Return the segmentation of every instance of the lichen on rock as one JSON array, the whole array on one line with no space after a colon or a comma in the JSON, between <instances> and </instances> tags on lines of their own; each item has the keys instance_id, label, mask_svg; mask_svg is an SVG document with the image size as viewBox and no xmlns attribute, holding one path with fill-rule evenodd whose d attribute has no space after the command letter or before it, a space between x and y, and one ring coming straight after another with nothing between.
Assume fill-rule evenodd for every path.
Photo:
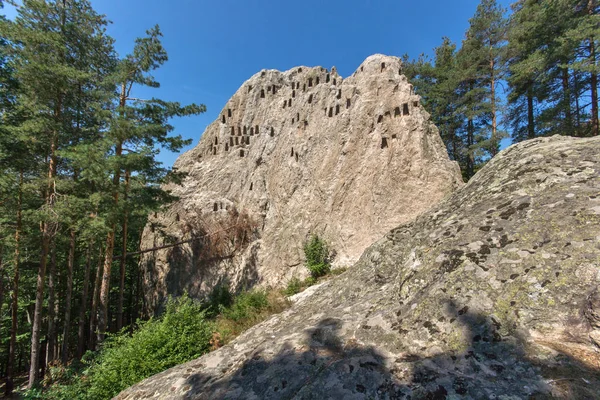
<instances>
[{"instance_id":1,"label":"lichen on rock","mask_svg":"<svg viewBox=\"0 0 600 400\"><path fill-rule=\"evenodd\" d=\"M488 163L467 185L411 222L398 226L366 250L353 268L316 288L313 293L289 309L254 327L223 348L145 380L120 394L117 399L153 398L200 399L406 399L541 399L545 398L586 399L598 398L600 383L599 331L600 237L600 138L581 139L555 137L536 139L511 146Z\"/></svg>"}]
</instances>

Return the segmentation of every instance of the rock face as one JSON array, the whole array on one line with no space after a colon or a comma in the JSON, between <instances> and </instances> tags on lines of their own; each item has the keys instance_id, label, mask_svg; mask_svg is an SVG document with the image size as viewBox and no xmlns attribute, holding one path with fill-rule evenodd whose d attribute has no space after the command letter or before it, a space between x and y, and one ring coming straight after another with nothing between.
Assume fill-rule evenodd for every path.
<instances>
[{"instance_id":1,"label":"rock face","mask_svg":"<svg viewBox=\"0 0 600 400\"><path fill-rule=\"evenodd\" d=\"M600 329L600 138L582 139L557 137L531 140L508 148L490 162L465 187L409 224L399 226L365 251L356 265L338 277L321 285L285 312L257 325L228 345L198 359L156 375L118 395L118 399L158 398L163 399L537 399L549 398L582 399L599 398L600 388L598 341Z\"/></svg>"},{"instance_id":2,"label":"rock face","mask_svg":"<svg viewBox=\"0 0 600 400\"><path fill-rule=\"evenodd\" d=\"M245 82L224 107L218 119L206 129L197 147L181 156L174 167L187 174L182 186L169 187L181 199L165 212L152 217L144 235L142 248L152 248L207 235L204 239L147 254L143 260L148 309L154 309L167 294L180 294L186 289L191 296L201 296L226 279L234 289L259 283L283 284L294 275L304 274L302 244L312 232L324 237L337 254L333 265L350 266L366 248L393 227L410 220L462 185L459 167L449 159L438 132L401 71L401 61L395 57L375 55L366 59L352 76L344 79L333 69L298 67L286 72L263 70Z\"/></svg>"}]
</instances>

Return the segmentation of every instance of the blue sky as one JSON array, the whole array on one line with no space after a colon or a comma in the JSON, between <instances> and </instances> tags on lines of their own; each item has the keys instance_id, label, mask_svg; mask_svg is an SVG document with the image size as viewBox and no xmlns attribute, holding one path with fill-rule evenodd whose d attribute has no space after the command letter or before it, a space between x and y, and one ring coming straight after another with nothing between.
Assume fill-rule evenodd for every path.
<instances>
[{"instance_id":1,"label":"blue sky","mask_svg":"<svg viewBox=\"0 0 600 400\"><path fill-rule=\"evenodd\" d=\"M169 55L169 61L153 75L161 82L161 89L138 91L135 97L153 96L188 103L194 102L207 105L207 112L199 116L177 119L172 121L177 133L193 140L191 147L196 145L205 128L215 119L226 102L243 82L262 69L286 70L298 65L336 67L343 77L350 75L367 56L376 53L399 56L408 53L412 58L422 53L431 54L444 35L456 42L460 42L479 1L475 0L315 0L293 1L271 0L92 0L93 7L113 22L108 28L109 34L115 38L118 54L125 55L132 49L135 38L143 35L146 29L159 23L164 35L163 43ZM178 155L164 152L158 157L167 165L172 165ZM507 9L511 0L498 0ZM12 11L6 8L7 15L11 17Z\"/></svg>"}]
</instances>

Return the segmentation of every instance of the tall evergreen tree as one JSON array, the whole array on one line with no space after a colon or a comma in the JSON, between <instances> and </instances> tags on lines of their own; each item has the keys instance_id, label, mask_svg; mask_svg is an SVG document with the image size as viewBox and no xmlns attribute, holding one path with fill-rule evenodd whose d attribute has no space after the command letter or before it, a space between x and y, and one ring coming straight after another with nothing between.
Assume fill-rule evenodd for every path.
<instances>
[{"instance_id":1,"label":"tall evergreen tree","mask_svg":"<svg viewBox=\"0 0 600 400\"><path fill-rule=\"evenodd\" d=\"M83 85L93 85L98 77L96 72L105 69L106 59L112 55L112 41L104 33L106 19L94 12L87 1L64 0L60 1L26 0L17 9L18 14L14 22L6 25L3 34L10 42L10 49L15 61L15 74L20 84L18 99L24 119L19 129L38 141L44 150L41 154L46 161L46 177L40 177L40 188L44 205L38 212L41 225L41 249L31 341L31 354L29 387L33 386L39 378L40 358L40 335L42 318L46 269L53 238L59 227L60 217L56 212L56 203L61 200L58 190L61 158L59 152L72 142L71 129L74 124L73 115L78 88ZM90 54L103 55L100 57L89 57Z\"/></svg>"},{"instance_id":2,"label":"tall evergreen tree","mask_svg":"<svg viewBox=\"0 0 600 400\"><path fill-rule=\"evenodd\" d=\"M582 130L578 127L583 135L598 135L600 130L598 116L598 75L600 71L600 66L598 65L597 42L600 35L600 6L597 0L563 0L566 4L561 8L568 11L567 15L573 20L565 26L565 31L557 40L560 51L571 59L564 65L560 65L563 70L571 70L573 76L580 76L584 78L574 83L589 91L588 101L583 107L589 109L589 126ZM580 93L574 85L570 88L574 96L578 98Z\"/></svg>"},{"instance_id":3,"label":"tall evergreen tree","mask_svg":"<svg viewBox=\"0 0 600 400\"><path fill-rule=\"evenodd\" d=\"M519 0L512 5L512 14L510 20L508 32L508 46L506 56L509 68L507 78L510 89L508 97L509 110L506 116L506 123L512 127L512 140L517 141L534 138L536 134L536 124L537 114L535 106L545 96L542 91L543 87L535 78L541 73L542 65L538 56L531 59L527 59L540 46L541 38L537 23L539 19L538 14L542 12L541 3L537 0ZM530 34L537 30L538 35Z\"/></svg>"},{"instance_id":4,"label":"tall evergreen tree","mask_svg":"<svg viewBox=\"0 0 600 400\"><path fill-rule=\"evenodd\" d=\"M463 103L462 111L465 115L467 123L466 128L467 146L471 155L467 175L471 175L482 161L497 154L499 150L500 141L505 135L499 128L498 117L500 105L497 89L499 80L503 79L505 72L503 52L506 40L506 21L504 17L505 10L499 6L495 0L482 0L478 7L474 16L470 20L470 25L458 56L459 70L462 74L461 81Z\"/></svg>"},{"instance_id":5,"label":"tall evergreen tree","mask_svg":"<svg viewBox=\"0 0 600 400\"><path fill-rule=\"evenodd\" d=\"M158 26L147 31L147 36L136 40L134 51L120 62L116 79L119 86L119 94L118 103L113 116L108 136L112 146L108 160L112 170L112 183L113 211L109 219L110 228L105 241L105 258L103 268L98 315L98 341L102 343L108 324L108 312L109 294L116 233L118 222L122 223L124 239L127 235L127 219L120 220L119 216L123 215L123 196L129 188L129 179L135 176L145 180L145 187L159 197L165 195L158 187L151 185L162 182L166 175L167 170L163 169L155 159L156 149L159 146L175 152L190 141L183 140L180 136L168 136L174 128L168 122L171 117L192 115L204 112L205 106L193 104L184 107L176 102L170 102L157 99L139 99L131 96L132 89L137 86L159 87L159 83L149 74L167 61L167 54L160 41L162 35ZM120 279L120 291L123 291L123 279ZM126 250L126 241L122 248ZM119 276L124 277L124 271Z\"/></svg>"}]
</instances>

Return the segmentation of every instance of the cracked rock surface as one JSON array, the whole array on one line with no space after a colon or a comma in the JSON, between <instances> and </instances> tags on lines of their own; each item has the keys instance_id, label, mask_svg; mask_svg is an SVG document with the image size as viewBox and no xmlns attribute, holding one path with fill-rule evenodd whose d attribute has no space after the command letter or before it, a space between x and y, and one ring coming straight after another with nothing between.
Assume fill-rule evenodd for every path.
<instances>
[{"instance_id":1,"label":"cracked rock surface","mask_svg":"<svg viewBox=\"0 0 600 400\"><path fill-rule=\"evenodd\" d=\"M600 138L580 139L554 137L537 139L511 146L492 160L463 188L413 221L397 227L367 249L356 264L345 273L318 287L312 295L302 298L288 310L248 330L230 344L200 358L158 374L122 392L116 399L547 399L599 399L600 279Z\"/></svg>"}]
</instances>

